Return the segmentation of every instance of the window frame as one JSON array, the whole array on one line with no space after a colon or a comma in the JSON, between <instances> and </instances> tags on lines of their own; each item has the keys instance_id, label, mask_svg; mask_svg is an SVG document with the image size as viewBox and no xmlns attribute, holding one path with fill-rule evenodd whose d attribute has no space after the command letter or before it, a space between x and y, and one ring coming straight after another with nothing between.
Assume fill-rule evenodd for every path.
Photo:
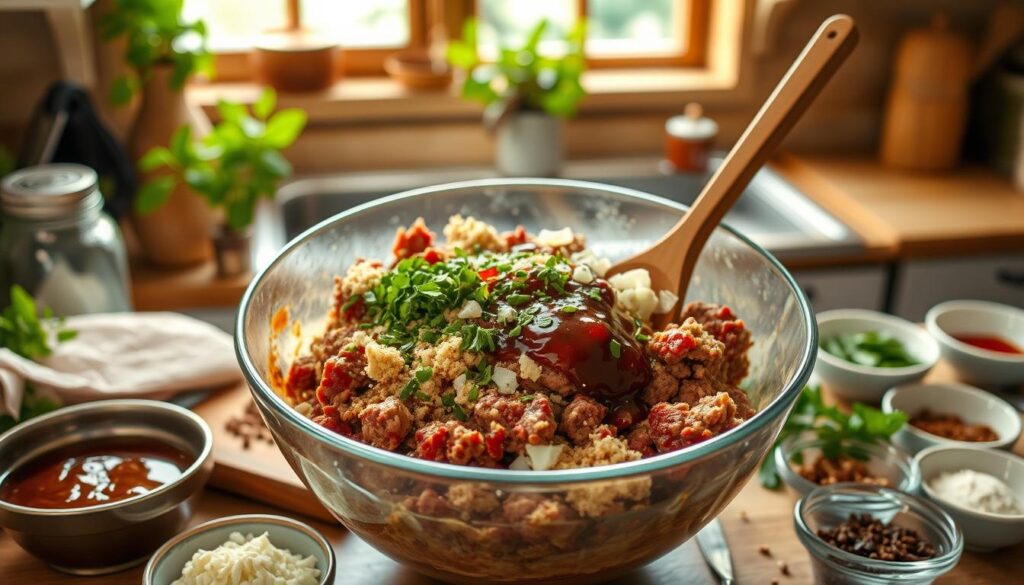
<instances>
[{"instance_id":1,"label":"window frame","mask_svg":"<svg viewBox=\"0 0 1024 585\"><path fill-rule=\"evenodd\" d=\"M337 65L339 78L349 76L381 76L385 74L384 63L389 56L399 51L413 49L425 49L428 43L429 31L441 24L451 38L460 38L464 19L477 14L476 0L409 0L409 42L403 47L340 49L341 55ZM634 69L676 67L681 68L699 68L707 65L709 31L711 24L711 0L687 0L687 18L683 20L689 27L685 35L685 45L679 53L669 55L607 56L586 56L587 67L595 70L608 69ZM212 81L249 81L253 78L249 63L249 51L214 52L216 73ZM301 0L281 0L286 2L286 29L299 29L300 23ZM585 19L587 12L587 0L575 0L578 16Z\"/></svg>"}]
</instances>

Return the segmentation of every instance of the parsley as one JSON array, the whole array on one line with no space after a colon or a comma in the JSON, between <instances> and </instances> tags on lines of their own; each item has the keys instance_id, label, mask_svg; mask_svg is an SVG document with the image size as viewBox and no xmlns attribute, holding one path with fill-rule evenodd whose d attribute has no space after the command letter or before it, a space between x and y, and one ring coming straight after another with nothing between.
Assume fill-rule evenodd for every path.
<instances>
[{"instance_id":1,"label":"parsley","mask_svg":"<svg viewBox=\"0 0 1024 585\"><path fill-rule=\"evenodd\" d=\"M590 298L596 301L601 301L602 299L599 289L595 288L587 289L587 293Z\"/></svg>"},{"instance_id":2,"label":"parsley","mask_svg":"<svg viewBox=\"0 0 1024 585\"><path fill-rule=\"evenodd\" d=\"M772 449L761 463L759 477L761 485L769 489L777 489L781 484L773 454L774 448L789 437L808 432L813 432L822 443L822 455L831 460L843 455L858 459L866 459L865 454L846 444L850 440L876 444L885 441L905 424L908 417L903 411L886 414L875 408L859 403L853 403L853 413L847 414L832 406L825 406L819 388L810 386L804 388Z\"/></svg>"},{"instance_id":3,"label":"parsley","mask_svg":"<svg viewBox=\"0 0 1024 585\"><path fill-rule=\"evenodd\" d=\"M532 401L534 399L534 395L530 394L519 397L519 400L524 403L528 403Z\"/></svg>"},{"instance_id":4,"label":"parsley","mask_svg":"<svg viewBox=\"0 0 1024 585\"><path fill-rule=\"evenodd\" d=\"M552 317L548 316L547 314L536 319L536 324L538 327L545 328L552 325L553 321Z\"/></svg>"},{"instance_id":5,"label":"parsley","mask_svg":"<svg viewBox=\"0 0 1024 585\"><path fill-rule=\"evenodd\" d=\"M418 399L425 402L429 402L431 401L431 397L425 393L421 391L416 391L415 395Z\"/></svg>"},{"instance_id":6,"label":"parsley","mask_svg":"<svg viewBox=\"0 0 1024 585\"><path fill-rule=\"evenodd\" d=\"M644 342L648 341L650 338L650 336L643 333L639 330L638 330L634 336L634 337L637 341Z\"/></svg>"},{"instance_id":7,"label":"parsley","mask_svg":"<svg viewBox=\"0 0 1024 585\"><path fill-rule=\"evenodd\" d=\"M441 400L442 404L446 407L452 407L455 403L455 399L454 394L449 393L441 396Z\"/></svg>"},{"instance_id":8,"label":"parsley","mask_svg":"<svg viewBox=\"0 0 1024 585\"><path fill-rule=\"evenodd\" d=\"M433 369L429 367L423 367L416 370L415 375L416 380L420 383L427 382L432 377L433 373Z\"/></svg>"},{"instance_id":9,"label":"parsley","mask_svg":"<svg viewBox=\"0 0 1024 585\"><path fill-rule=\"evenodd\" d=\"M462 343L460 349L482 353L495 351L496 347L493 335L495 329L484 328L474 324L467 324L462 327L461 333L462 337Z\"/></svg>"},{"instance_id":10,"label":"parsley","mask_svg":"<svg viewBox=\"0 0 1024 585\"><path fill-rule=\"evenodd\" d=\"M520 294L512 294L507 297L507 302L512 305L520 305L525 303L531 300L531 296L524 294Z\"/></svg>"},{"instance_id":11,"label":"parsley","mask_svg":"<svg viewBox=\"0 0 1024 585\"><path fill-rule=\"evenodd\" d=\"M467 396L470 402L475 402L479 397L479 389L474 383L469 390Z\"/></svg>"},{"instance_id":12,"label":"parsley","mask_svg":"<svg viewBox=\"0 0 1024 585\"><path fill-rule=\"evenodd\" d=\"M566 305L560 308L561 311L569 314L577 312L579 309L578 307L571 305Z\"/></svg>"},{"instance_id":13,"label":"parsley","mask_svg":"<svg viewBox=\"0 0 1024 585\"><path fill-rule=\"evenodd\" d=\"M453 404L452 409L454 414L458 420L463 421L469 420L465 412L459 404Z\"/></svg>"},{"instance_id":14,"label":"parsley","mask_svg":"<svg viewBox=\"0 0 1024 585\"><path fill-rule=\"evenodd\" d=\"M408 381L400 392L399 396L400 400L404 401L409 399L419 388L419 383L415 377L413 377Z\"/></svg>"},{"instance_id":15,"label":"parsley","mask_svg":"<svg viewBox=\"0 0 1024 585\"><path fill-rule=\"evenodd\" d=\"M611 339L609 346L609 350L614 359L619 359L621 352L621 346L620 342L615 339Z\"/></svg>"}]
</instances>

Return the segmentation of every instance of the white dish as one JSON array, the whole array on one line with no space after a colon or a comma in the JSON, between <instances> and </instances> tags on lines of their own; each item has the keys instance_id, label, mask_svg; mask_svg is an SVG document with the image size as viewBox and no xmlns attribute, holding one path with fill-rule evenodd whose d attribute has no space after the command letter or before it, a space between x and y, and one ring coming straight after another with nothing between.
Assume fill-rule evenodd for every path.
<instances>
[{"instance_id":1,"label":"white dish","mask_svg":"<svg viewBox=\"0 0 1024 585\"><path fill-rule=\"evenodd\" d=\"M1010 487L1020 505L1024 505L1024 459L1004 451L963 447L942 447L936 446L917 453L914 460L920 468L922 479L922 492L950 515L956 522L964 534L965 548L976 551L989 551L1009 546L1024 541L1024 514L1004 515L973 511L942 499L931 489L930 482L943 473L969 469L996 477Z\"/></svg>"},{"instance_id":2,"label":"white dish","mask_svg":"<svg viewBox=\"0 0 1024 585\"><path fill-rule=\"evenodd\" d=\"M938 414L954 414L970 424L987 424L999 435L999 440L986 442L968 442L949 439L932 434L907 424L893 435L892 441L906 452L912 455L928 447L936 446L1010 449L1016 442L1022 431L1021 417L1011 405L988 392L964 384L952 383L936 383L932 384L907 384L890 389L883 398L882 411L889 413L898 410L905 412L911 417L926 409Z\"/></svg>"},{"instance_id":3,"label":"white dish","mask_svg":"<svg viewBox=\"0 0 1024 585\"><path fill-rule=\"evenodd\" d=\"M935 364L939 357L939 347L935 340L922 328L910 322L890 315L868 310L845 309L822 312L817 317L819 336L822 340L841 335L873 331L890 334L902 344L909 355L917 361L915 365L903 367L872 367L855 364L833 355L819 347L815 371L830 391L846 400L878 403L887 389L897 385L921 379Z\"/></svg>"},{"instance_id":4,"label":"white dish","mask_svg":"<svg viewBox=\"0 0 1024 585\"><path fill-rule=\"evenodd\" d=\"M1013 354L982 349L956 340L953 335L970 335L999 336L1019 347L1024 347L1024 309L992 302L959 300L942 303L929 310L926 316L926 326L930 334L938 341L942 356L956 371L959 377L965 381L981 385L1010 386L1024 383L1024 354Z\"/></svg>"}]
</instances>

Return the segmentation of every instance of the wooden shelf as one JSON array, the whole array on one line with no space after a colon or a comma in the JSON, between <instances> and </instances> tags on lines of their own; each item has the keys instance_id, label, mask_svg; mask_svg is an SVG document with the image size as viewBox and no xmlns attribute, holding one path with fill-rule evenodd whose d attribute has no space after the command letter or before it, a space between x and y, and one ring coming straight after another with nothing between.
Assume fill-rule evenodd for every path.
<instances>
[{"instance_id":1,"label":"wooden shelf","mask_svg":"<svg viewBox=\"0 0 1024 585\"><path fill-rule=\"evenodd\" d=\"M252 276L246 275L229 278L218 277L214 261L191 267L170 269L153 267L141 261L132 262L131 277L134 306L137 311L154 311L233 306L237 305Z\"/></svg>"}]
</instances>

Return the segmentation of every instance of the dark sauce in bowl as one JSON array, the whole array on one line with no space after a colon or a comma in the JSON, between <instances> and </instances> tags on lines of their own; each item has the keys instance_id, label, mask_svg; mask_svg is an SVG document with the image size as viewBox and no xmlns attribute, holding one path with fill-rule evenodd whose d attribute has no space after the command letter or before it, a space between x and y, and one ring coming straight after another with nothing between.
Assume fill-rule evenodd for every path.
<instances>
[{"instance_id":1,"label":"dark sauce in bowl","mask_svg":"<svg viewBox=\"0 0 1024 585\"><path fill-rule=\"evenodd\" d=\"M117 502L144 495L179 478L193 461L194 457L166 443L144 438L94 440L67 446L46 453L19 466L0 483L0 499L12 504L28 507L48 509L76 509Z\"/></svg>"}]
</instances>

